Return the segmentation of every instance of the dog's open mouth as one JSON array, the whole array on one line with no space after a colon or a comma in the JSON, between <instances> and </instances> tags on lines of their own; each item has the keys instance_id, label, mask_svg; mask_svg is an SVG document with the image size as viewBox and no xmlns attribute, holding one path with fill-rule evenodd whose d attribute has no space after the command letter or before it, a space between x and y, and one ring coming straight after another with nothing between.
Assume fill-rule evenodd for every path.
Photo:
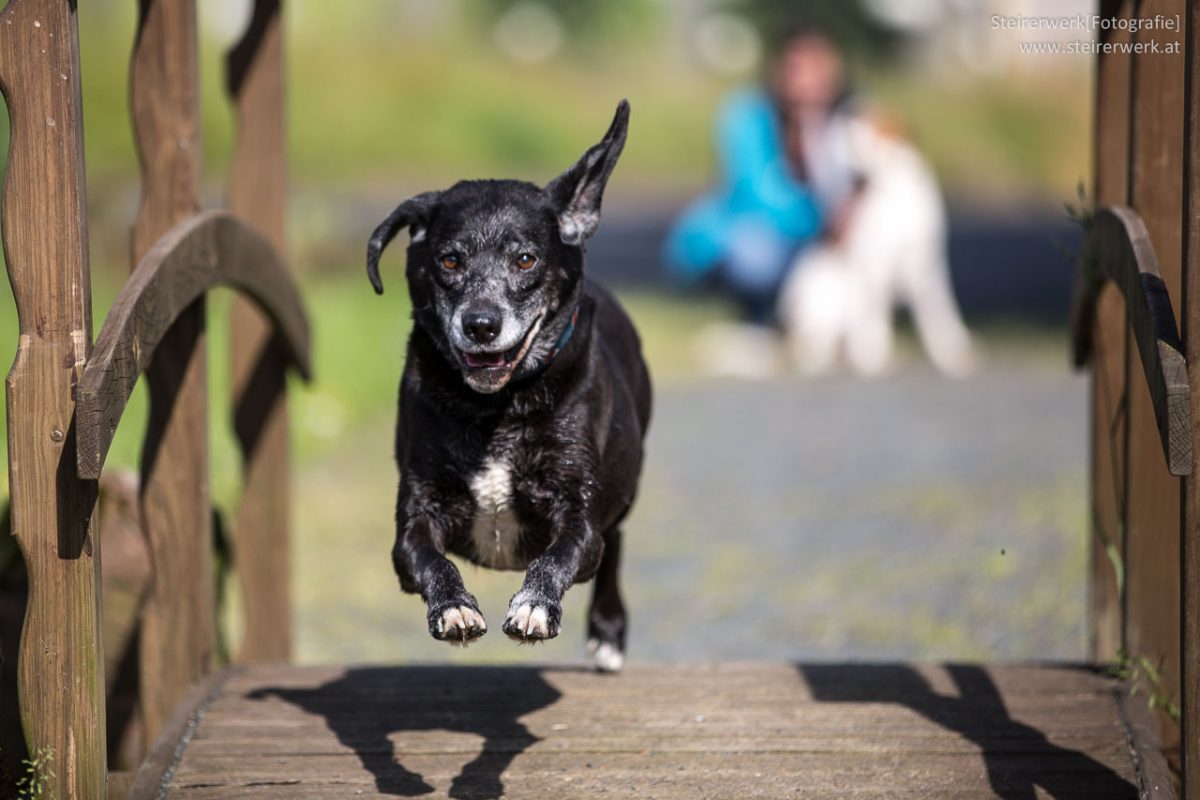
<instances>
[{"instance_id":1,"label":"dog's open mouth","mask_svg":"<svg viewBox=\"0 0 1200 800\"><path fill-rule=\"evenodd\" d=\"M543 316L539 316L531 326L522 340L516 345L504 351L486 352L471 352L461 351L461 356L464 364L469 370L494 371L498 373L510 372L521 362L528 352L540 328Z\"/></svg>"}]
</instances>

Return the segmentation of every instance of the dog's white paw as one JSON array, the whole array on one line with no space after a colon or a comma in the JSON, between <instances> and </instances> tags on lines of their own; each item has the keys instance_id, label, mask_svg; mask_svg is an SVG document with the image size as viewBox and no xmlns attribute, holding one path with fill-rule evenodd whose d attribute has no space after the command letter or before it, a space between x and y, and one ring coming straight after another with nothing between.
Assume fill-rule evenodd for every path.
<instances>
[{"instance_id":1,"label":"dog's white paw","mask_svg":"<svg viewBox=\"0 0 1200 800\"><path fill-rule=\"evenodd\" d=\"M487 630L486 621L479 611L468 606L462 605L450 607L444 610L436 620L433 632L436 638L456 644L465 644L484 635Z\"/></svg>"},{"instance_id":2,"label":"dog's white paw","mask_svg":"<svg viewBox=\"0 0 1200 800\"><path fill-rule=\"evenodd\" d=\"M512 600L502 629L512 639L523 642L531 642L555 638L559 634L561 610L557 604L538 600L524 592L520 592Z\"/></svg>"},{"instance_id":3,"label":"dog's white paw","mask_svg":"<svg viewBox=\"0 0 1200 800\"><path fill-rule=\"evenodd\" d=\"M624 663L624 653L616 646L607 642L602 643L595 639L590 639L587 644L587 654L593 658L596 671L611 673L619 672L622 668Z\"/></svg>"}]
</instances>

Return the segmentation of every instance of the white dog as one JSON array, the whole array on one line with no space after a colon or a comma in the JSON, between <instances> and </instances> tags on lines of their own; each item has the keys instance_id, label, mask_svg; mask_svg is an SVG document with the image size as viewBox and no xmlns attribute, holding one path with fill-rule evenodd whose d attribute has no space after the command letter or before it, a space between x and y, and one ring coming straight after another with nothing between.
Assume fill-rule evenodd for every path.
<instances>
[{"instance_id":1,"label":"white dog","mask_svg":"<svg viewBox=\"0 0 1200 800\"><path fill-rule=\"evenodd\" d=\"M974 350L951 289L946 253L946 215L935 177L914 147L879 130L870 121L857 116L844 121L846 138L858 174L864 179L843 232L835 243L816 245L803 251L793 266L780 295L778 314L784 327L792 356L799 370L811 374L832 370L843 353L852 369L868 376L886 371L893 356L893 312L899 304L909 308L924 348L934 365L944 373L959 376L970 372L975 364Z\"/></svg>"}]
</instances>

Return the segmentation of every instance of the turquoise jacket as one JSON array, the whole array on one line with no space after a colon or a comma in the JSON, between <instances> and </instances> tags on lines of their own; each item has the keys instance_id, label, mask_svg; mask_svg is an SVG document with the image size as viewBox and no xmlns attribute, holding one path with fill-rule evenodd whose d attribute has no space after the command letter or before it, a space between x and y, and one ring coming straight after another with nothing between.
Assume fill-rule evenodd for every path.
<instances>
[{"instance_id":1,"label":"turquoise jacket","mask_svg":"<svg viewBox=\"0 0 1200 800\"><path fill-rule=\"evenodd\" d=\"M698 199L675 222L666 242L665 255L668 266L674 276L686 281L699 280L726 258L733 230L740 224L750 223L771 229L796 250L817 235L821 226L820 214L812 194L793 177L784 149L778 116L769 98L760 91L747 89L736 92L724 104L719 114L717 128L717 144L723 182L715 191Z\"/></svg>"}]
</instances>

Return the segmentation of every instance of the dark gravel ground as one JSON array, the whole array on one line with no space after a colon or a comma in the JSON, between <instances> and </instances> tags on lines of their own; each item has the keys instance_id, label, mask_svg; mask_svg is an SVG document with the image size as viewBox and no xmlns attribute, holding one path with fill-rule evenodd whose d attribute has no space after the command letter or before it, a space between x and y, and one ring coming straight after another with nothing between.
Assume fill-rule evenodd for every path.
<instances>
[{"instance_id":1,"label":"dark gravel ground","mask_svg":"<svg viewBox=\"0 0 1200 800\"><path fill-rule=\"evenodd\" d=\"M968 380L950 381L917 364L869 383L847 377L748 383L694 378L659 387L641 496L629 521L623 579L632 618L631 657L638 660L907 658L936 659L1083 658L1085 651L1086 436L1085 383L1054 358L1008 354ZM361 660L574 661L581 656L588 586L569 592L562 637L539 648L517 648L497 632L520 575L463 567L467 585L478 597L493 632L464 653L428 639L420 599L398 594L388 560L394 482L389 436L372 435L302 476L296 565L299 657L304 661Z\"/></svg>"}]
</instances>

